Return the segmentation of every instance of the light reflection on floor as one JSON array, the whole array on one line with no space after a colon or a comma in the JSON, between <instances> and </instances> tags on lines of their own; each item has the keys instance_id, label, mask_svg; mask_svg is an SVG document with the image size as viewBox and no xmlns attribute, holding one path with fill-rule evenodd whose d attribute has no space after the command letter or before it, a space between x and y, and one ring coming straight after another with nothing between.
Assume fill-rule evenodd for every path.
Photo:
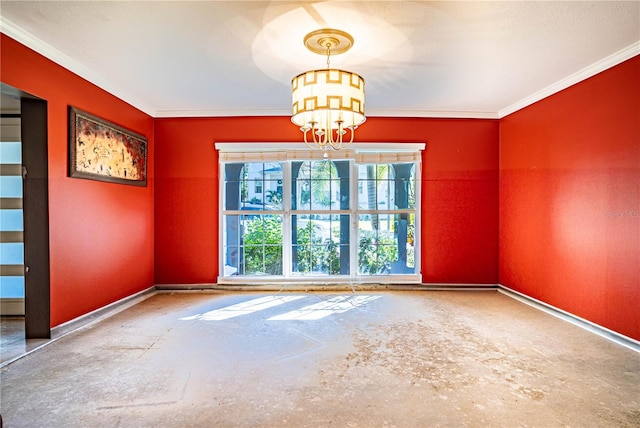
<instances>
[{"instance_id":1,"label":"light reflection on floor","mask_svg":"<svg viewBox=\"0 0 640 428\"><path fill-rule=\"evenodd\" d=\"M300 309L271 317L267 320L318 320L333 314L343 313L357 307L362 306L381 297L382 296L355 295L357 296L337 296L325 301L304 307Z\"/></svg>"},{"instance_id":2,"label":"light reflection on floor","mask_svg":"<svg viewBox=\"0 0 640 428\"><path fill-rule=\"evenodd\" d=\"M180 318L180 320L192 320L215 321L223 320L243 315L245 315L293 301L303 298L305 296L266 296L260 298L254 299L226 307L214 310L201 314Z\"/></svg>"},{"instance_id":3,"label":"light reflection on floor","mask_svg":"<svg viewBox=\"0 0 640 428\"><path fill-rule=\"evenodd\" d=\"M381 297L374 295L341 295L332 297L327 300L301 307L301 308L281 314L269 317L268 320L272 321L295 320L318 320L334 314L343 313L355 308L363 306ZM198 314L186 317L180 318L180 320L187 321L193 320L212 321L219 321L253 313L305 298L306 296L297 296L271 295L250 300L229 306Z\"/></svg>"}]
</instances>

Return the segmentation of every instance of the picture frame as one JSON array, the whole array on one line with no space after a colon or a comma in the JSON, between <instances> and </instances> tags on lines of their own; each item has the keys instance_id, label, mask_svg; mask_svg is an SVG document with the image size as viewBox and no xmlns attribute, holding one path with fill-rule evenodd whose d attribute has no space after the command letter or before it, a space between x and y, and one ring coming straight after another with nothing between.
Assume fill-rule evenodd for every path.
<instances>
[{"instance_id":1,"label":"picture frame","mask_svg":"<svg viewBox=\"0 0 640 428\"><path fill-rule=\"evenodd\" d=\"M107 182L147 187L147 141L146 137L74 107L69 105L69 177L95 180Z\"/></svg>"}]
</instances>

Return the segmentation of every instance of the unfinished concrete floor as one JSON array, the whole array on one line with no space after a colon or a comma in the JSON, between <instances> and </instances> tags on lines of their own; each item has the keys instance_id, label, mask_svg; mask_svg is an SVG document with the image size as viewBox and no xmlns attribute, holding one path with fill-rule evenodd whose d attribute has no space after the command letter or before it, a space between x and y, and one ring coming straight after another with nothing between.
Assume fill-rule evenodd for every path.
<instances>
[{"instance_id":1,"label":"unfinished concrete floor","mask_svg":"<svg viewBox=\"0 0 640 428\"><path fill-rule=\"evenodd\" d=\"M20 317L14 316L9 317L1 316L0 319L0 364L4 365L4 363L10 361L35 349L49 342L49 339L26 339L25 330L25 323L24 316Z\"/></svg>"},{"instance_id":2,"label":"unfinished concrete floor","mask_svg":"<svg viewBox=\"0 0 640 428\"><path fill-rule=\"evenodd\" d=\"M640 354L494 291L347 292L343 293L160 293L107 319L78 330L4 367L1 374L1 412L6 427L507 427L640 427Z\"/></svg>"}]
</instances>

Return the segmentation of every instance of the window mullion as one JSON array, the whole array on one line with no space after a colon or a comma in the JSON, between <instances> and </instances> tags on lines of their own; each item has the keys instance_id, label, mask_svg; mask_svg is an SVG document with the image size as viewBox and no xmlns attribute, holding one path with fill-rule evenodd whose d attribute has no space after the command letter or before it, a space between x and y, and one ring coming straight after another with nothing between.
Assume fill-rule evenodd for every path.
<instances>
[{"instance_id":1,"label":"window mullion","mask_svg":"<svg viewBox=\"0 0 640 428\"><path fill-rule=\"evenodd\" d=\"M285 278L291 277L292 273L292 244L291 221L291 201L292 197L291 174L291 162L283 162L283 196L282 201L284 213L282 227L283 227L282 240L282 257L283 269L282 273Z\"/></svg>"},{"instance_id":2,"label":"window mullion","mask_svg":"<svg viewBox=\"0 0 640 428\"><path fill-rule=\"evenodd\" d=\"M350 280L353 281L358 274L358 253L359 249L358 216L358 186L359 184L357 164L351 160L349 169L350 171L350 225Z\"/></svg>"}]
</instances>

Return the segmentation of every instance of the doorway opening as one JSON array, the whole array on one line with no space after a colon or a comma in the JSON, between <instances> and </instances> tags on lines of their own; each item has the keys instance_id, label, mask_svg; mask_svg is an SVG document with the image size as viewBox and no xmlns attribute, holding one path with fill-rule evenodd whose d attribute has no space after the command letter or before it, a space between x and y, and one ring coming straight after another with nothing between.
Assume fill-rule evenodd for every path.
<instances>
[{"instance_id":1,"label":"doorway opening","mask_svg":"<svg viewBox=\"0 0 640 428\"><path fill-rule=\"evenodd\" d=\"M8 85L1 83L0 90L2 98L1 108L2 126L1 144L2 155L0 179L3 183L0 198L0 214L2 218L2 229L0 233L0 244L2 248L0 263L0 313L2 320L2 360L8 359L11 354L5 346L28 348L35 344L26 344L30 339L47 339L51 338L50 317L50 280L49 245L47 102ZM25 339L16 341L21 336Z\"/></svg>"}]
</instances>

